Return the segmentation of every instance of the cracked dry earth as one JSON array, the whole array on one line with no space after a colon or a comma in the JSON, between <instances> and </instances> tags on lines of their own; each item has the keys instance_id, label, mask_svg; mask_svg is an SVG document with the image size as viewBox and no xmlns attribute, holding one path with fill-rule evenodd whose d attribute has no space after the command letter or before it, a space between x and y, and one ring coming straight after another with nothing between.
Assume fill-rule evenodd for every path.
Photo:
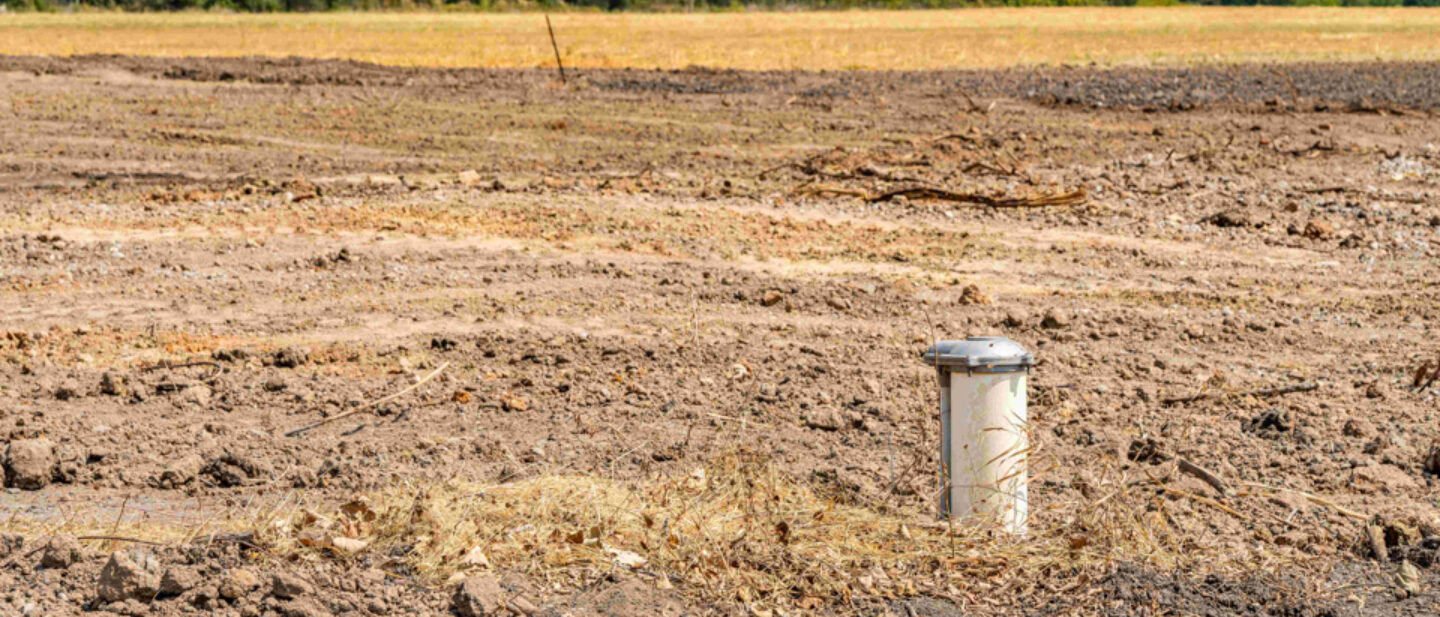
<instances>
[{"instance_id":1,"label":"cracked dry earth","mask_svg":"<svg viewBox=\"0 0 1440 617\"><path fill-rule=\"evenodd\" d=\"M1370 64L1184 69L1018 69L990 72L856 73L584 71L567 87L541 71L403 69L307 60L0 57L0 255L0 439L6 440L0 614L428 615L521 613L591 615L759 614L740 599L713 602L612 568L577 585L535 578L513 563L449 587L388 568L384 559L269 559L240 533L257 512L331 508L361 493L457 480L488 486L574 473L623 482L681 474L736 448L765 452L784 474L847 504L919 520L933 516L934 382L918 356L932 338L1002 333L1033 349L1040 363L1031 380L1035 529L1063 529L1062 510L1158 477L1143 505L1183 532L1188 551L1225 556L1225 570L1118 562L1107 576L988 594L924 592L830 599L785 614L1422 615L1440 612L1437 387L1414 388L1417 370L1434 360L1440 223L1440 127L1430 115L1440 66ZM1084 204L1010 209L880 194L920 184L988 196L1033 196L1085 189ZM284 433L399 391L444 368L412 392L290 439ZM74 537L109 528L159 545ZM1182 459L1222 479L1219 487L1177 470ZM1272 397L1243 393L1304 383L1316 388ZM523 593L527 606L508 609L494 598Z\"/></svg>"}]
</instances>

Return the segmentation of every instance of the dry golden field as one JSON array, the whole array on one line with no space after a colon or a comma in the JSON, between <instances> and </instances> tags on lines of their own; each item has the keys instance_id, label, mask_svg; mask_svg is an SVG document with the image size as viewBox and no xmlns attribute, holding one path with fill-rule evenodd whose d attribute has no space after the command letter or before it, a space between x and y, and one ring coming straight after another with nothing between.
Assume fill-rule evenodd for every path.
<instances>
[{"instance_id":1,"label":"dry golden field","mask_svg":"<svg viewBox=\"0 0 1440 617\"><path fill-rule=\"evenodd\" d=\"M1126 65L1253 61L1403 59L1440 59L1440 11L1419 9L1241 8L1084 8L980 9L947 11L684 14L563 14L553 16L566 62L581 67L683 68L691 65L748 69L921 69L1079 63ZM540 14L336 14L282 15L89 13L66 15L25 14L0 17L0 54L68 54L102 53L173 56L297 56L353 59L400 66L530 67L554 64Z\"/></svg>"}]
</instances>

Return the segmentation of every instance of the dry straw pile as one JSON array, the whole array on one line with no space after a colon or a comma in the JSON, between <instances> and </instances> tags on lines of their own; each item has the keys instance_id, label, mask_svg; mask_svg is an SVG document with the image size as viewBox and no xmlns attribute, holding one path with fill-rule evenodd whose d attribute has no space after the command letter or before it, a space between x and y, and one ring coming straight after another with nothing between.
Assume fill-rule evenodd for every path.
<instances>
[{"instance_id":1,"label":"dry straw pile","mask_svg":"<svg viewBox=\"0 0 1440 617\"><path fill-rule=\"evenodd\" d=\"M521 572L554 585L577 587L622 568L706 602L741 602L757 614L832 606L859 608L870 602L920 594L973 605L1040 592L1054 593L1078 588L1106 574L1120 561L1182 570L1211 557L1174 525L1175 519L1154 491L1120 489L1091 502L1068 504L1040 514L1031 537L1020 541L994 529L943 524L924 514L884 515L864 505L843 503L820 488L793 479L761 454L736 450L688 473L633 483L609 481L589 476L546 476L499 486L483 487L454 483L419 489L397 489L360 498L331 513L301 512L268 525L273 554L312 559L352 558L369 553L385 568L439 585L476 570ZM1211 561L1208 568L1227 567L1225 560Z\"/></svg>"}]
</instances>

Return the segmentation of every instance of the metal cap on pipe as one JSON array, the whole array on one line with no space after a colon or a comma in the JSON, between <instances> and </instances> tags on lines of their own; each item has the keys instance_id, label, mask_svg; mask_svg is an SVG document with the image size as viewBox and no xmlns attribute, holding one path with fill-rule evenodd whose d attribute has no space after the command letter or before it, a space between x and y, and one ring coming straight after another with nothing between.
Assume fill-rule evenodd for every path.
<instances>
[{"instance_id":1,"label":"metal cap on pipe","mask_svg":"<svg viewBox=\"0 0 1440 617\"><path fill-rule=\"evenodd\" d=\"M939 341L925 352L923 359L926 364L970 372L1012 372L1027 371L1034 366L1034 356L1017 342L1005 337L980 336L959 340Z\"/></svg>"}]
</instances>

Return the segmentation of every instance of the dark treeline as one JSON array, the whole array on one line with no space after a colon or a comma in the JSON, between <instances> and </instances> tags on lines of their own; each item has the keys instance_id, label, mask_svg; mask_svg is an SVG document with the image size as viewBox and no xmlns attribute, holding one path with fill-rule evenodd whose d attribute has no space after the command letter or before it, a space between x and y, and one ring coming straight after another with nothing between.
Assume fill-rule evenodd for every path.
<instances>
[{"instance_id":1,"label":"dark treeline","mask_svg":"<svg viewBox=\"0 0 1440 617\"><path fill-rule=\"evenodd\" d=\"M74 6L127 11L234 10L247 12L317 12L346 10L404 10L405 9L477 10L571 9L665 11L665 10L737 10L747 8L801 8L802 9L889 8L890 9L964 8L981 6L1135 6L1136 5L1182 4L1176 0L0 0L13 11L61 11ZM1200 5L1280 5L1280 6L1440 6L1440 0L1195 0L1182 3Z\"/></svg>"}]
</instances>

